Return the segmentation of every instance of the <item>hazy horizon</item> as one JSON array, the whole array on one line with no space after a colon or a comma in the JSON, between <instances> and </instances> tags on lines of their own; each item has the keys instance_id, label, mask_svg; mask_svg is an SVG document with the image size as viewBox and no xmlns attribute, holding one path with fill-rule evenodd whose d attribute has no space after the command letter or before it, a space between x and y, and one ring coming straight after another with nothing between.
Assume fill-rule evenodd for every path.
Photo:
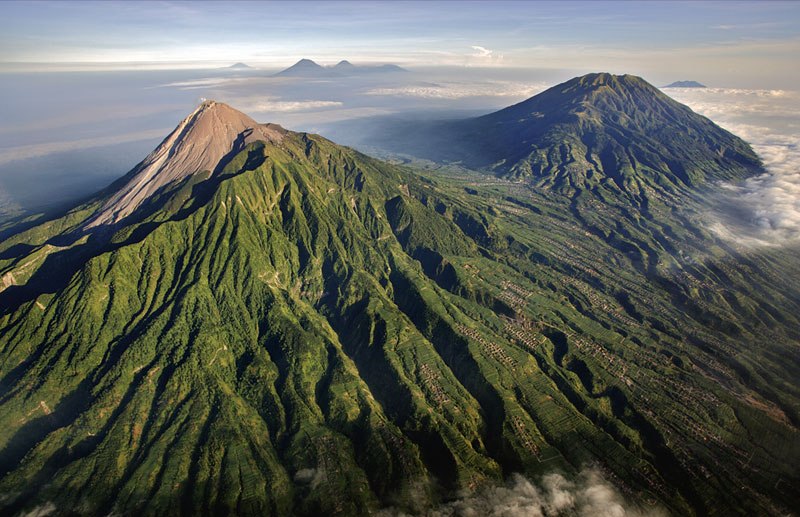
<instances>
[{"instance_id":1,"label":"hazy horizon","mask_svg":"<svg viewBox=\"0 0 800 517\"><path fill-rule=\"evenodd\" d=\"M692 78L729 87L784 88L800 80L795 61L800 49L798 26L800 11L794 2L573 2L269 2L265 3L245 2L3 2L0 44L5 50L0 70L18 68L20 63L36 63L40 71L75 63L101 68L181 67L216 67L243 61L255 66L280 69L304 57L331 64L343 58L356 62L392 62L404 66L437 66L566 69L581 73L601 71L649 76L658 81ZM265 26L264 20L280 21Z\"/></svg>"}]
</instances>

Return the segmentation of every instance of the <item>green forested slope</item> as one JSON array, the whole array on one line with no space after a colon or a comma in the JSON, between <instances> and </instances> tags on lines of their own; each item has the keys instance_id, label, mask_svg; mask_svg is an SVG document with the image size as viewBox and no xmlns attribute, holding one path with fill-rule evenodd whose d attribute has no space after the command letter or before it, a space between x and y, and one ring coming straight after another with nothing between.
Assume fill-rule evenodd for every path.
<instances>
[{"instance_id":1,"label":"green forested slope","mask_svg":"<svg viewBox=\"0 0 800 517\"><path fill-rule=\"evenodd\" d=\"M199 174L163 192L122 224L86 231L85 224L102 200L8 236L0 245L0 507L9 514L52 503L60 514L364 515L389 505L411 512L518 472L534 477L556 471L572 475L589 466L600 471L643 508L660 505L678 514L778 513L797 508L800 398L795 382L800 305L797 288L780 277L798 273L788 250L767 255L730 248L701 229L689 200L683 213L657 199L643 211L599 204L597 195L569 197L464 172L428 178L372 159L313 135L287 133L281 142L249 144L216 175Z\"/></svg>"}]
</instances>

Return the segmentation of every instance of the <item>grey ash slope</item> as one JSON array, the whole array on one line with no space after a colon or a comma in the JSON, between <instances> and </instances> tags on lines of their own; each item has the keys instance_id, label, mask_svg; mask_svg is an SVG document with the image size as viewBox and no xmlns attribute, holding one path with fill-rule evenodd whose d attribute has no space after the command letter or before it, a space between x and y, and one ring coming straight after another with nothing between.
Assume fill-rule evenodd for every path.
<instances>
[{"instance_id":1,"label":"grey ash slope","mask_svg":"<svg viewBox=\"0 0 800 517\"><path fill-rule=\"evenodd\" d=\"M116 191L104 202L102 207L92 218L87 227L117 223L165 189L178 184L196 174L213 175L222 159L232 153L237 153L253 141L280 142L284 131L279 126L259 124L249 117L225 104L211 100L204 102L178 125L174 131L142 162L113 187Z\"/></svg>"}]
</instances>

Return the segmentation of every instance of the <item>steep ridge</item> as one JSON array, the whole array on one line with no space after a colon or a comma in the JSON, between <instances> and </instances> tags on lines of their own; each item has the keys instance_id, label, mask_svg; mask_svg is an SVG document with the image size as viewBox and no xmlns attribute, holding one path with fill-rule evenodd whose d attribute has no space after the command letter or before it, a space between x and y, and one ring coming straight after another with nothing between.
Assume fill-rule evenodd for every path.
<instances>
[{"instance_id":1,"label":"steep ridge","mask_svg":"<svg viewBox=\"0 0 800 517\"><path fill-rule=\"evenodd\" d=\"M216 132L220 163L183 159L181 172L115 224L87 227L118 193L113 189L62 216L17 233L0 244L0 506L1 513L52 510L56 514L251 515L367 515L388 506L414 515L460 492L496 483L515 471L537 479L556 470L572 477L585 468L596 469L645 510L660 505L677 514L782 514L797 506L800 398L796 383L800 297L791 282L791 255L740 256L703 232L692 215L653 205L651 224L636 224L613 206L594 205L594 220L575 216L571 199L525 185L477 176L432 178L375 160L314 135L281 131L235 146L243 132ZM174 139L199 151L191 140Z\"/></svg>"}]
</instances>

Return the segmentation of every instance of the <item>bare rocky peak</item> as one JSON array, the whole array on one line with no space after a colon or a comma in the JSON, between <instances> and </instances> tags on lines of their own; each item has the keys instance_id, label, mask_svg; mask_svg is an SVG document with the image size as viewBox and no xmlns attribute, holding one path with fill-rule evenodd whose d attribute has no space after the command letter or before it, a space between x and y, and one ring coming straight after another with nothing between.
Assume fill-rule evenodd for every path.
<instances>
[{"instance_id":1,"label":"bare rocky peak","mask_svg":"<svg viewBox=\"0 0 800 517\"><path fill-rule=\"evenodd\" d=\"M248 116L223 103L209 100L203 102L197 109L182 121L170 135L127 176L128 181L108 199L100 210L88 224L88 228L114 223L129 215L152 195L164 187L182 180L194 174L203 172L214 173L221 160L230 153L254 141L278 142L283 138L284 130L277 125L261 125Z\"/></svg>"}]
</instances>

